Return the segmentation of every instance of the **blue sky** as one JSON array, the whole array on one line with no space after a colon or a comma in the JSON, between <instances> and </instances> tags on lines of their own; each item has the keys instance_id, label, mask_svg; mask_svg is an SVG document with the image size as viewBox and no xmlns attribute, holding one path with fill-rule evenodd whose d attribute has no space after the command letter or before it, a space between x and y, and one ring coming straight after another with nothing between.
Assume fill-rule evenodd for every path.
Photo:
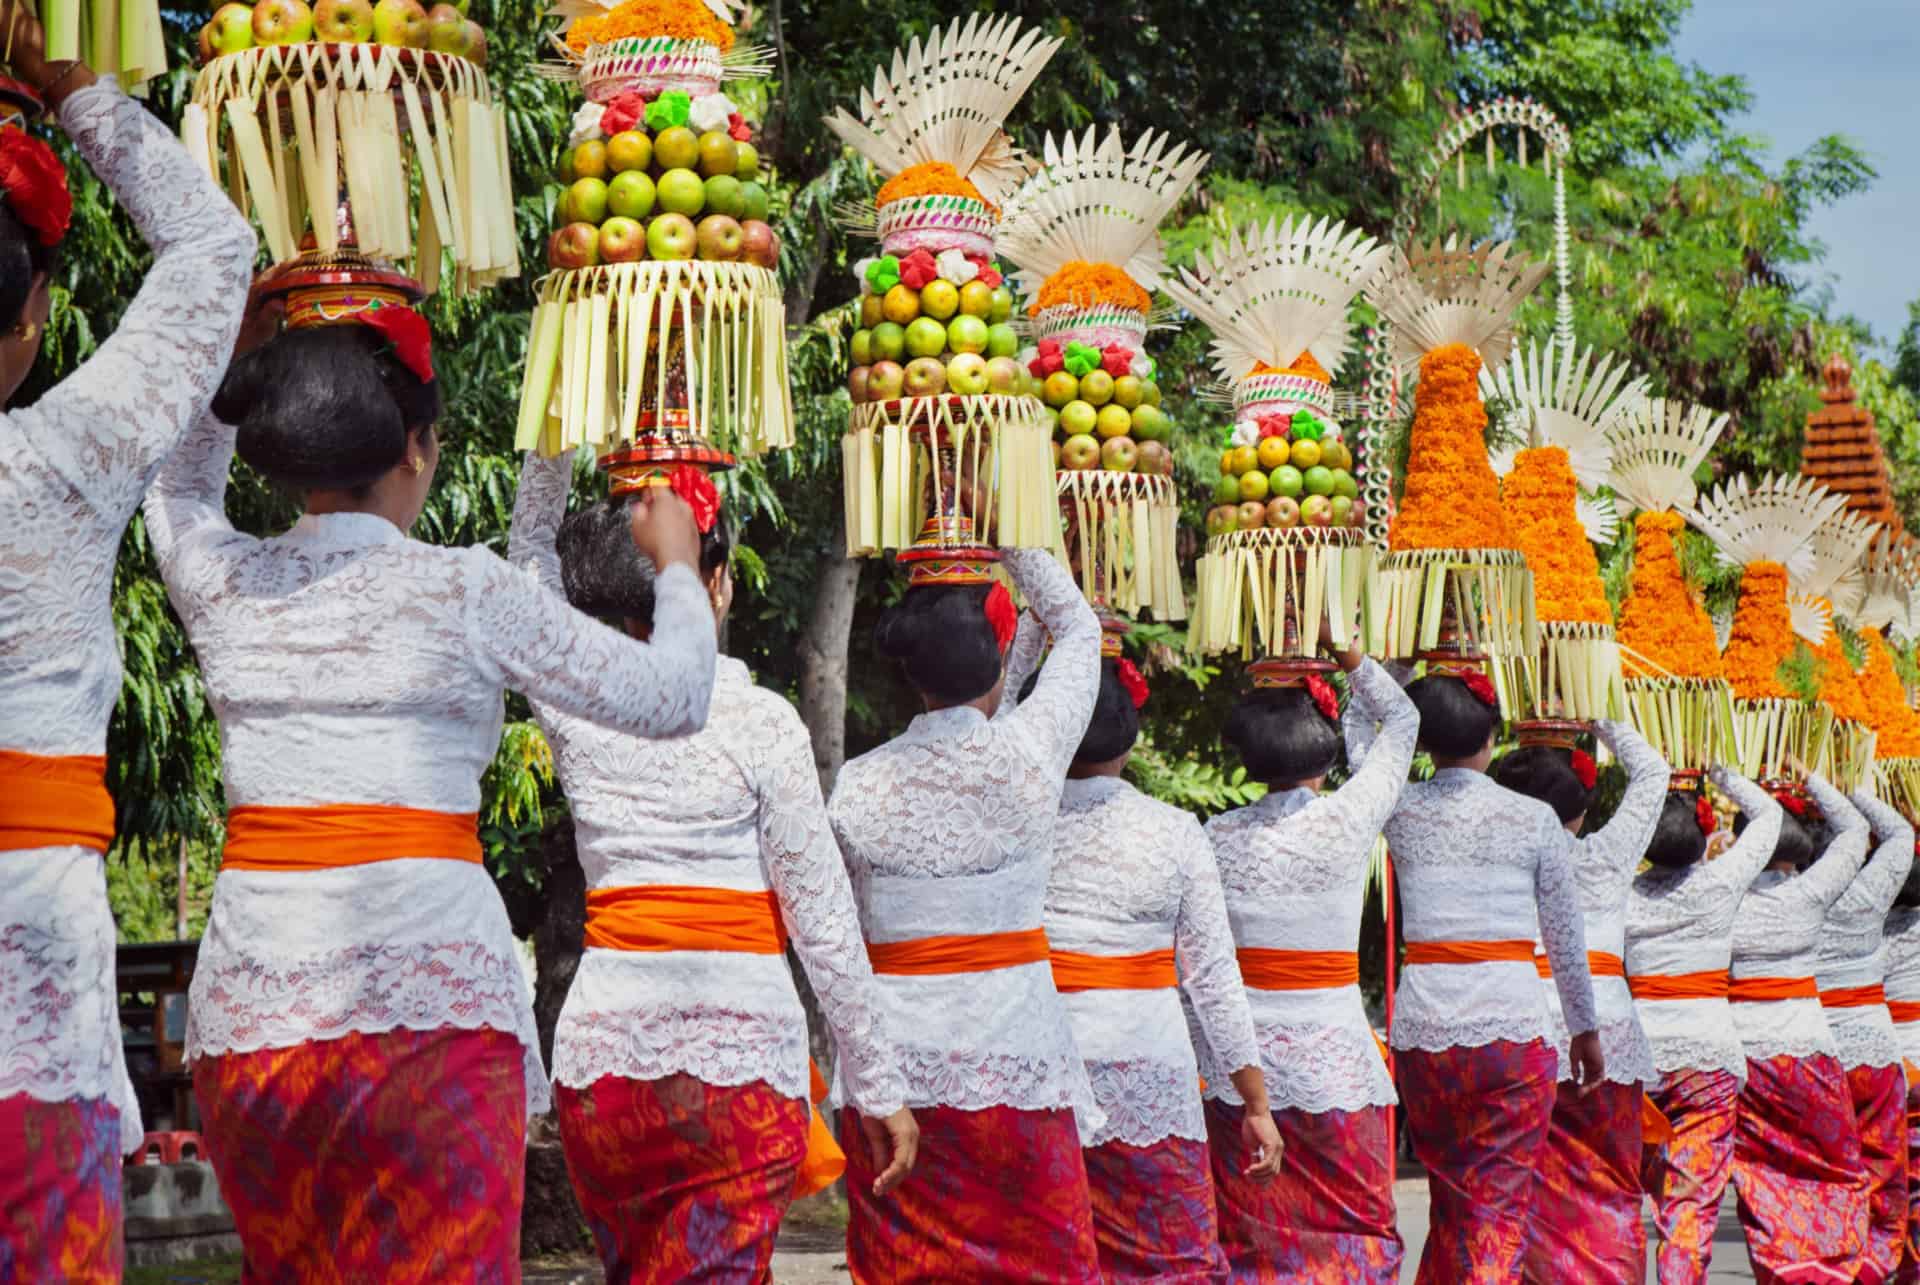
<instances>
[{"instance_id":1,"label":"blue sky","mask_svg":"<svg viewBox=\"0 0 1920 1285\"><path fill-rule=\"evenodd\" d=\"M1713 72L1744 75L1755 100L1741 127L1769 142L1775 163L1800 151L1821 135L1838 132L1863 150L1880 173L1871 190L1817 213L1812 231L1827 246L1827 260L1814 271L1813 284L1829 289L1836 309L1864 319L1886 345L1905 322L1907 301L1920 297L1920 0L1696 0L1675 41L1678 55Z\"/></svg>"}]
</instances>

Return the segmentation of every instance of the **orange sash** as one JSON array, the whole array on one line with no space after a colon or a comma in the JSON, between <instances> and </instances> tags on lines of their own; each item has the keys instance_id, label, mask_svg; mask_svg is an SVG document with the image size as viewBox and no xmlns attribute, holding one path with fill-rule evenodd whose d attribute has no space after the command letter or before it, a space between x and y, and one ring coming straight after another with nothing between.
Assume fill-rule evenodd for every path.
<instances>
[{"instance_id":1,"label":"orange sash","mask_svg":"<svg viewBox=\"0 0 1920 1285\"><path fill-rule=\"evenodd\" d=\"M1270 991L1316 990L1355 985L1358 981L1357 953L1352 951L1297 950L1244 947L1236 951L1244 985L1249 988Z\"/></svg>"},{"instance_id":2,"label":"orange sash","mask_svg":"<svg viewBox=\"0 0 1920 1285\"><path fill-rule=\"evenodd\" d=\"M1593 951L1588 953L1590 977L1625 977L1624 961L1620 956L1606 952ZM1535 955L1534 960L1538 974L1543 979L1551 979L1553 975L1550 959L1544 955Z\"/></svg>"},{"instance_id":3,"label":"orange sash","mask_svg":"<svg viewBox=\"0 0 1920 1285\"><path fill-rule=\"evenodd\" d=\"M1630 991L1635 999L1652 1001L1700 999L1726 999L1729 992L1729 980L1726 972L1717 970L1673 975L1651 974L1636 975L1628 979Z\"/></svg>"},{"instance_id":4,"label":"orange sash","mask_svg":"<svg viewBox=\"0 0 1920 1285\"><path fill-rule=\"evenodd\" d=\"M868 954L876 974L921 976L978 973L1050 960L1050 949L1043 929L1038 928L1007 933L934 936L887 943L868 942Z\"/></svg>"},{"instance_id":5,"label":"orange sash","mask_svg":"<svg viewBox=\"0 0 1920 1285\"><path fill-rule=\"evenodd\" d=\"M1788 978L1760 977L1758 978L1733 979L1729 981L1728 998L1734 1002L1767 1002L1820 997L1815 979L1811 977Z\"/></svg>"},{"instance_id":6,"label":"orange sash","mask_svg":"<svg viewBox=\"0 0 1920 1285\"><path fill-rule=\"evenodd\" d=\"M1898 1001L1888 1000L1888 1007L1893 1021L1898 1024L1920 1022L1920 1002L1912 1001Z\"/></svg>"},{"instance_id":7,"label":"orange sash","mask_svg":"<svg viewBox=\"0 0 1920 1285\"><path fill-rule=\"evenodd\" d=\"M1092 990L1146 990L1172 988L1178 984L1173 948L1168 948L1131 955L1105 956L1053 950L1050 956L1055 987L1061 994Z\"/></svg>"},{"instance_id":8,"label":"orange sash","mask_svg":"<svg viewBox=\"0 0 1920 1285\"><path fill-rule=\"evenodd\" d=\"M287 872L340 868L399 858L430 858L479 863L483 855L477 833L477 813L456 814L384 805L340 804L308 807L240 806L230 808L222 869Z\"/></svg>"},{"instance_id":9,"label":"orange sash","mask_svg":"<svg viewBox=\"0 0 1920 1285\"><path fill-rule=\"evenodd\" d=\"M1819 998L1824 1008L1859 1008L1879 1006L1885 1003L1884 989L1881 984L1853 987L1836 988L1820 992Z\"/></svg>"},{"instance_id":10,"label":"orange sash","mask_svg":"<svg viewBox=\"0 0 1920 1285\"><path fill-rule=\"evenodd\" d=\"M0 749L0 852L72 845L106 853L115 835L115 806L105 784L105 756L46 756Z\"/></svg>"},{"instance_id":11,"label":"orange sash","mask_svg":"<svg viewBox=\"0 0 1920 1285\"><path fill-rule=\"evenodd\" d=\"M1529 940L1506 940L1500 941L1410 941L1406 943L1404 962L1406 966L1430 964L1470 964L1490 962L1531 962L1534 952L1534 943Z\"/></svg>"},{"instance_id":12,"label":"orange sash","mask_svg":"<svg viewBox=\"0 0 1920 1285\"><path fill-rule=\"evenodd\" d=\"M784 953L787 937L774 893L691 886L652 885L589 890L584 944L594 948L640 952L695 950L771 955ZM796 1185L796 1196L810 1195L827 1188L844 1173L847 1158L817 1108L829 1090L815 1063L809 1061L811 1113L807 1142Z\"/></svg>"},{"instance_id":13,"label":"orange sash","mask_svg":"<svg viewBox=\"0 0 1920 1285\"><path fill-rule=\"evenodd\" d=\"M1643 1146L1663 1146L1670 1142L1674 1135L1670 1120L1649 1095L1643 1093L1641 1097L1641 1117L1643 1133Z\"/></svg>"}]
</instances>

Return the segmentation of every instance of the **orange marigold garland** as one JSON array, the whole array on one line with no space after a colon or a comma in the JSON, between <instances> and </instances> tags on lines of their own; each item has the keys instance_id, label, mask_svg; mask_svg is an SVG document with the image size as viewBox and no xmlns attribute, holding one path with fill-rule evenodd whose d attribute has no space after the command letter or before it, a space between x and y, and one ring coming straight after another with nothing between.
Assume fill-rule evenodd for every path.
<instances>
[{"instance_id":1,"label":"orange marigold garland","mask_svg":"<svg viewBox=\"0 0 1920 1285\"><path fill-rule=\"evenodd\" d=\"M577 19L567 30L566 41L570 48L580 52L591 46L628 38L668 37L690 41L703 41L714 45L723 52L730 50L735 42L735 32L699 0L626 0L608 13Z\"/></svg>"},{"instance_id":2,"label":"orange marigold garland","mask_svg":"<svg viewBox=\"0 0 1920 1285\"><path fill-rule=\"evenodd\" d=\"M1906 694L1895 668L1891 652L1878 628L1863 628L1860 633L1866 656L1866 664L1859 676L1859 684L1867 711L1866 720L1878 734L1876 741L1876 759L1920 757L1920 717L1907 703Z\"/></svg>"},{"instance_id":3,"label":"orange marigold garland","mask_svg":"<svg viewBox=\"0 0 1920 1285\"><path fill-rule=\"evenodd\" d=\"M1761 560L1750 563L1743 573L1739 598L1728 644L1722 656L1725 673L1737 697L1750 700L1789 699L1791 694L1779 679L1779 666L1793 654L1794 638L1787 602L1787 571L1781 563Z\"/></svg>"},{"instance_id":4,"label":"orange marigold garland","mask_svg":"<svg viewBox=\"0 0 1920 1285\"><path fill-rule=\"evenodd\" d=\"M1501 489L1507 523L1534 576L1537 615L1541 621L1609 625L1612 621L1597 558L1576 513L1578 487L1570 466L1568 451L1561 447L1545 447L1520 451Z\"/></svg>"},{"instance_id":5,"label":"orange marigold garland","mask_svg":"<svg viewBox=\"0 0 1920 1285\"><path fill-rule=\"evenodd\" d=\"M1870 723L1870 713L1857 676L1847 655L1837 624L1830 624L1825 641L1816 652L1820 668L1820 699L1830 706L1837 718L1856 722L1865 725Z\"/></svg>"},{"instance_id":6,"label":"orange marigold garland","mask_svg":"<svg viewBox=\"0 0 1920 1285\"><path fill-rule=\"evenodd\" d=\"M1626 653L1629 676L1656 676L1637 672L1632 660L1635 653L1667 674L1678 678L1711 679L1725 676L1712 622L1686 583L1679 561L1676 540L1685 520L1676 513L1643 511L1635 516L1634 560L1629 590L1619 617L1617 637Z\"/></svg>"},{"instance_id":7,"label":"orange marigold garland","mask_svg":"<svg viewBox=\"0 0 1920 1285\"><path fill-rule=\"evenodd\" d=\"M1262 375L1289 375L1310 379L1318 383L1331 384L1332 377L1310 351L1303 351L1290 367L1283 369L1271 366L1264 362L1256 362L1247 373L1247 377Z\"/></svg>"},{"instance_id":8,"label":"orange marigold garland","mask_svg":"<svg viewBox=\"0 0 1920 1285\"><path fill-rule=\"evenodd\" d=\"M944 195L966 197L980 202L996 215L999 209L984 198L973 183L961 175L951 163L936 161L910 166L886 181L876 194L876 206L883 206L895 201L911 197Z\"/></svg>"},{"instance_id":9,"label":"orange marigold garland","mask_svg":"<svg viewBox=\"0 0 1920 1285\"><path fill-rule=\"evenodd\" d=\"M1085 308L1100 302L1142 313L1151 312L1152 296L1139 286L1121 269L1110 264L1076 260L1066 264L1047 277L1027 310L1031 316L1050 308L1069 305Z\"/></svg>"},{"instance_id":10,"label":"orange marigold garland","mask_svg":"<svg viewBox=\"0 0 1920 1285\"><path fill-rule=\"evenodd\" d=\"M1476 384L1482 360L1472 348L1458 343L1439 346L1421 357L1404 497L1389 531L1389 548L1396 551L1422 549L1516 548L1501 506L1499 482L1491 467L1485 444L1487 414Z\"/></svg>"}]
</instances>

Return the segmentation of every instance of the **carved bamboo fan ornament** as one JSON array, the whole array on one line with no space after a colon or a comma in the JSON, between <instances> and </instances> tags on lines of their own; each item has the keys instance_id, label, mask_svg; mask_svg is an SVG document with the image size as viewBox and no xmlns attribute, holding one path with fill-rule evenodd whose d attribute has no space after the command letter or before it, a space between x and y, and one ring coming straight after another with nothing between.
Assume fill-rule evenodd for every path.
<instances>
[{"instance_id":1,"label":"carved bamboo fan ornament","mask_svg":"<svg viewBox=\"0 0 1920 1285\"><path fill-rule=\"evenodd\" d=\"M43 57L49 62L80 61L97 73L115 75L124 89L136 94L146 82L167 72L166 40L157 0L39 0L37 7L44 34ZM6 50L0 47L0 63L7 63Z\"/></svg>"},{"instance_id":2,"label":"carved bamboo fan ornament","mask_svg":"<svg viewBox=\"0 0 1920 1285\"><path fill-rule=\"evenodd\" d=\"M1879 525L1864 515L1843 509L1819 525L1809 543L1813 555L1809 571L1800 577L1789 576L1789 611L1795 633L1814 650L1820 699L1835 719L1824 770L1850 790L1864 781L1874 758L1872 715L1841 634L1841 624L1855 619L1866 597L1864 557Z\"/></svg>"},{"instance_id":3,"label":"carved bamboo fan ornament","mask_svg":"<svg viewBox=\"0 0 1920 1285\"><path fill-rule=\"evenodd\" d=\"M1512 341L1513 314L1546 277L1550 264L1533 262L1506 241L1468 248L1451 238L1446 242L1417 246L1405 255L1397 255L1368 292L1393 327L1394 355L1404 372L1414 370L1428 352L1450 345L1462 345L1477 351L1484 366L1497 366L1505 361Z\"/></svg>"}]
</instances>

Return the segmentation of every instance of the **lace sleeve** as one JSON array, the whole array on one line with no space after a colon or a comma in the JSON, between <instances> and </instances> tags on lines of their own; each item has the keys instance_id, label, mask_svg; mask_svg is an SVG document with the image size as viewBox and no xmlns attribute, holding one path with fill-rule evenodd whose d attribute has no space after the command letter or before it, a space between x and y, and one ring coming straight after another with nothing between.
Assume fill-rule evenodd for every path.
<instances>
[{"instance_id":1,"label":"lace sleeve","mask_svg":"<svg viewBox=\"0 0 1920 1285\"><path fill-rule=\"evenodd\" d=\"M1619 805L1608 823L1584 842L1585 851L1621 875L1623 881L1630 878L1642 859L1659 821L1672 772L1665 759L1628 724L1603 720L1594 725L1598 738L1615 754L1629 774L1629 781Z\"/></svg>"},{"instance_id":2,"label":"lace sleeve","mask_svg":"<svg viewBox=\"0 0 1920 1285\"><path fill-rule=\"evenodd\" d=\"M525 453L510 527L508 562L529 572L538 583L556 593L562 592L561 566L556 546L558 531L563 520L572 476L572 460L568 453L544 458L536 450Z\"/></svg>"},{"instance_id":3,"label":"lace sleeve","mask_svg":"<svg viewBox=\"0 0 1920 1285\"><path fill-rule=\"evenodd\" d=\"M828 820L806 730L791 707L774 697L753 752L758 801L757 835L769 883L777 895L786 929L830 1028L852 1103L865 1116L884 1119L905 1105L906 1087L896 1050L883 1025L851 885Z\"/></svg>"},{"instance_id":4,"label":"lace sleeve","mask_svg":"<svg viewBox=\"0 0 1920 1285\"><path fill-rule=\"evenodd\" d=\"M210 401L229 364L245 302L256 242L245 218L158 119L104 80L70 94L60 109L61 124L96 175L113 192L155 254L153 264L110 339L27 412L13 417L28 434L34 446L88 501L123 525L131 516L160 461L177 445Z\"/></svg>"},{"instance_id":5,"label":"lace sleeve","mask_svg":"<svg viewBox=\"0 0 1920 1285\"><path fill-rule=\"evenodd\" d=\"M1369 657L1351 674L1351 696L1343 721L1350 772L1349 780L1334 795L1358 826L1376 834L1391 816L1407 778L1418 736L1419 718L1417 709L1388 671Z\"/></svg>"},{"instance_id":6,"label":"lace sleeve","mask_svg":"<svg viewBox=\"0 0 1920 1285\"><path fill-rule=\"evenodd\" d=\"M1570 862L1571 837L1554 822L1550 810L1544 810L1532 841L1538 853L1535 884L1541 933L1560 997L1567 1031L1576 1035L1596 1030L1598 1025L1587 957L1583 921Z\"/></svg>"},{"instance_id":7,"label":"lace sleeve","mask_svg":"<svg viewBox=\"0 0 1920 1285\"><path fill-rule=\"evenodd\" d=\"M1003 561L1053 641L1052 652L1041 667L1033 695L1008 717L1006 725L1042 749L1059 773L1064 774L1086 730L1098 694L1100 677L1099 622L1072 578L1046 549L1003 549Z\"/></svg>"},{"instance_id":8,"label":"lace sleeve","mask_svg":"<svg viewBox=\"0 0 1920 1285\"><path fill-rule=\"evenodd\" d=\"M1914 829L1898 812L1885 804L1868 790L1862 789L1850 796L1855 808L1864 815L1880 842L1842 899L1874 919L1884 918L1906 880L1914 862Z\"/></svg>"},{"instance_id":9,"label":"lace sleeve","mask_svg":"<svg viewBox=\"0 0 1920 1285\"><path fill-rule=\"evenodd\" d=\"M1015 637L1009 648L1005 662L1004 696L996 715L996 721L1007 716L1017 707L1020 693L1028 678L1038 666L1046 644L1046 630L1031 610L1021 612Z\"/></svg>"},{"instance_id":10,"label":"lace sleeve","mask_svg":"<svg viewBox=\"0 0 1920 1285\"><path fill-rule=\"evenodd\" d=\"M1843 895L1858 873L1868 851L1870 836L1866 821L1838 790L1817 773L1808 773L1807 784L1829 827L1829 841L1819 860L1791 882L1801 898L1818 906L1822 913Z\"/></svg>"},{"instance_id":11,"label":"lace sleeve","mask_svg":"<svg viewBox=\"0 0 1920 1285\"><path fill-rule=\"evenodd\" d=\"M191 432L165 459L143 503L142 514L159 569L181 616L190 621L195 613L194 604L202 595L196 588L207 575L207 552L216 544L254 541L235 532L226 516L224 504L236 432L208 411L199 415Z\"/></svg>"},{"instance_id":12,"label":"lace sleeve","mask_svg":"<svg viewBox=\"0 0 1920 1285\"><path fill-rule=\"evenodd\" d=\"M1718 874L1727 886L1743 893L1770 860L1778 842L1784 810L1774 798L1752 781L1724 766L1715 766L1710 775L1714 784L1747 817L1747 824L1730 849L1708 865Z\"/></svg>"},{"instance_id":13,"label":"lace sleeve","mask_svg":"<svg viewBox=\"0 0 1920 1285\"><path fill-rule=\"evenodd\" d=\"M562 714L586 719L610 729L644 737L682 736L704 727L713 690L717 645L712 610L696 573L684 565L670 566L655 579L654 628L649 642L635 640L572 608L565 600L486 550L474 549L469 553L479 564L476 587L468 595L470 633L477 652L492 661L505 683Z\"/></svg>"},{"instance_id":14,"label":"lace sleeve","mask_svg":"<svg viewBox=\"0 0 1920 1285\"><path fill-rule=\"evenodd\" d=\"M1182 989L1207 1048L1217 1060L1215 1065L1227 1072L1261 1064L1249 1005L1240 973L1223 891L1210 842L1198 822L1187 816L1179 825L1184 884L1175 927L1176 956Z\"/></svg>"}]
</instances>

